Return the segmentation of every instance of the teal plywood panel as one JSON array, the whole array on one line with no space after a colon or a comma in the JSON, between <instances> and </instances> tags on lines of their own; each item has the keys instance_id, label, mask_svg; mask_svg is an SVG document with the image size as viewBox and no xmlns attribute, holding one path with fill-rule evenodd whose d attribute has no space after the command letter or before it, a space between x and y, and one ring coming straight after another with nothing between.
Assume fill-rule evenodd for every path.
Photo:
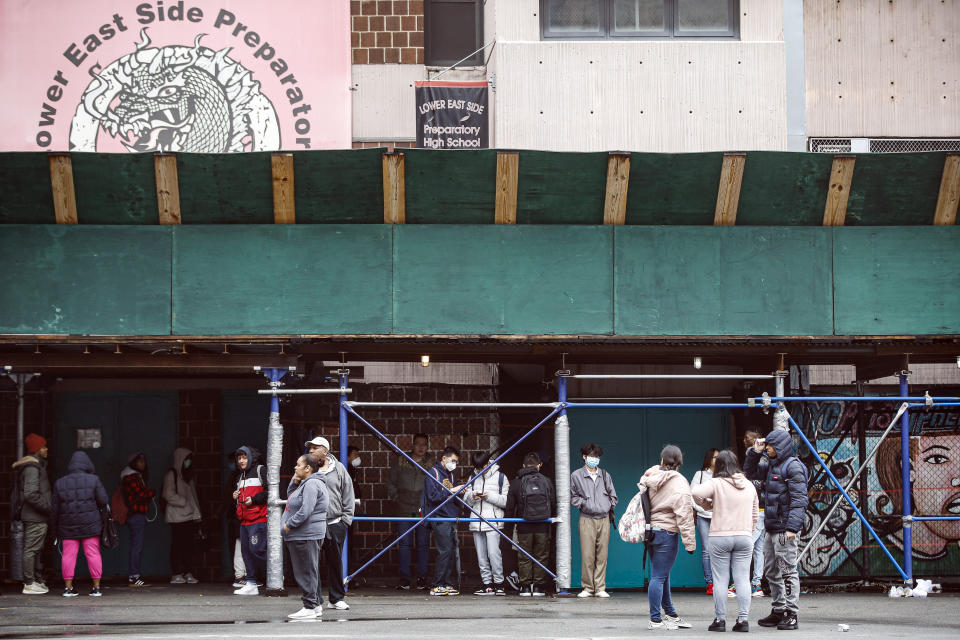
<instances>
[{"instance_id":1,"label":"teal plywood panel","mask_svg":"<svg viewBox=\"0 0 960 640\"><path fill-rule=\"evenodd\" d=\"M159 223L153 154L72 153L71 156L79 223L108 225L121 224L155 225Z\"/></svg>"},{"instance_id":2,"label":"teal plywood panel","mask_svg":"<svg viewBox=\"0 0 960 640\"><path fill-rule=\"evenodd\" d=\"M952 226L909 228L836 228L834 255L834 299L836 332L841 335L915 335L960 333L960 239L960 228Z\"/></svg>"},{"instance_id":3,"label":"teal plywood panel","mask_svg":"<svg viewBox=\"0 0 960 640\"><path fill-rule=\"evenodd\" d=\"M563 224L602 225L606 183L608 153L573 153L530 151L519 151L518 180L517 224Z\"/></svg>"},{"instance_id":4,"label":"teal plywood panel","mask_svg":"<svg viewBox=\"0 0 960 640\"><path fill-rule=\"evenodd\" d=\"M414 149L403 149L404 157L406 224L492 224L494 220L496 173L496 150L465 150L461 151Z\"/></svg>"},{"instance_id":5,"label":"teal plywood panel","mask_svg":"<svg viewBox=\"0 0 960 640\"><path fill-rule=\"evenodd\" d=\"M610 227L584 226L499 225L493 226L427 225L418 226L395 226L395 333L470 334L474 333L497 334L609 334L612 330L612 233Z\"/></svg>"},{"instance_id":6,"label":"teal plywood panel","mask_svg":"<svg viewBox=\"0 0 960 640\"><path fill-rule=\"evenodd\" d=\"M59 225L9 225L0 232L0 255L16 272L0 289L0 333L45 334L166 335L170 333L170 265L171 261L170 228L146 227Z\"/></svg>"},{"instance_id":7,"label":"teal plywood panel","mask_svg":"<svg viewBox=\"0 0 960 640\"><path fill-rule=\"evenodd\" d=\"M272 224L274 220L273 209L271 154L266 152L254 153L202 154L177 154L177 162L182 224Z\"/></svg>"},{"instance_id":8,"label":"teal plywood panel","mask_svg":"<svg viewBox=\"0 0 960 640\"><path fill-rule=\"evenodd\" d=\"M659 154L647 153L632 153L630 175L625 221L626 225L709 225L713 223L722 164L722 153Z\"/></svg>"},{"instance_id":9,"label":"teal plywood panel","mask_svg":"<svg viewBox=\"0 0 960 640\"><path fill-rule=\"evenodd\" d=\"M174 233L173 322L175 334L378 334L390 331L391 243L390 227L379 225L212 225L176 228Z\"/></svg>"},{"instance_id":10,"label":"teal plywood panel","mask_svg":"<svg viewBox=\"0 0 960 640\"><path fill-rule=\"evenodd\" d=\"M736 221L736 225L795 226L818 226L822 224L833 158L830 154L778 152L748 152L746 158Z\"/></svg>"},{"instance_id":11,"label":"teal plywood panel","mask_svg":"<svg viewBox=\"0 0 960 640\"><path fill-rule=\"evenodd\" d=\"M383 202L382 158L383 149L366 149L362 150L294 152L294 178L296 218L297 224L312 223L333 223L338 224L361 223L382 224L384 219Z\"/></svg>"},{"instance_id":12,"label":"teal plywood panel","mask_svg":"<svg viewBox=\"0 0 960 640\"><path fill-rule=\"evenodd\" d=\"M56 222L51 189L48 153L25 153L5 152L0 154L0 224L52 224Z\"/></svg>"},{"instance_id":13,"label":"teal plywood panel","mask_svg":"<svg viewBox=\"0 0 960 640\"><path fill-rule=\"evenodd\" d=\"M829 229L776 228L766 229L731 227L667 228L618 227L615 234L616 296L616 334L688 335L830 335L832 331L831 267L831 238Z\"/></svg>"},{"instance_id":14,"label":"teal plywood panel","mask_svg":"<svg viewBox=\"0 0 960 640\"><path fill-rule=\"evenodd\" d=\"M897 154L861 154L856 157L845 222L845 226L920 225L930 225L933 221L946 153L929 153Z\"/></svg>"}]
</instances>

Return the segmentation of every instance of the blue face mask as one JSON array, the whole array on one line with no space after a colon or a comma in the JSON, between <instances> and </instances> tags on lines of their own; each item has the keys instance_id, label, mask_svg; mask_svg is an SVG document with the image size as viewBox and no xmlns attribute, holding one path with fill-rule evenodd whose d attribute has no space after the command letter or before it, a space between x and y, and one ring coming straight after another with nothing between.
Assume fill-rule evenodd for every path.
<instances>
[{"instance_id":1,"label":"blue face mask","mask_svg":"<svg viewBox=\"0 0 960 640\"><path fill-rule=\"evenodd\" d=\"M186 459L183 463L182 465L184 469L187 469L191 467L192 461L191 459Z\"/></svg>"},{"instance_id":2,"label":"blue face mask","mask_svg":"<svg viewBox=\"0 0 960 640\"><path fill-rule=\"evenodd\" d=\"M584 459L588 468L594 469L599 466L600 459L599 457L588 456Z\"/></svg>"}]
</instances>

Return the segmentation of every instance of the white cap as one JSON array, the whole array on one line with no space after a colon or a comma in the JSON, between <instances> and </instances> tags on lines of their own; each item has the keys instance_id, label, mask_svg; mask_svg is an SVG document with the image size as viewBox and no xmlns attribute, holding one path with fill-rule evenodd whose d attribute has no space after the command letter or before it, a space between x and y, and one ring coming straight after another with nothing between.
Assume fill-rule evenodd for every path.
<instances>
[{"instance_id":1,"label":"white cap","mask_svg":"<svg viewBox=\"0 0 960 640\"><path fill-rule=\"evenodd\" d=\"M330 446L329 441L325 438L318 436L311 440L304 443L304 446L308 446L308 447L312 445L325 447L330 452Z\"/></svg>"}]
</instances>

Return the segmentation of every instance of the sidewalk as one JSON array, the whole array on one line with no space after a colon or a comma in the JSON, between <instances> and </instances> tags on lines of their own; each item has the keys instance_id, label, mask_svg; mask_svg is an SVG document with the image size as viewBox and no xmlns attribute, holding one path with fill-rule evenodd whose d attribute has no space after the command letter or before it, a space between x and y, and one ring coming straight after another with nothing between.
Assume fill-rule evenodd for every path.
<instances>
[{"instance_id":1,"label":"sidewalk","mask_svg":"<svg viewBox=\"0 0 960 640\"><path fill-rule=\"evenodd\" d=\"M43 596L13 595L9 584L0 598L0 638L46 638L73 635L103 634L116 638L340 638L440 638L475 637L531 640L541 638L628 638L674 634L690 637L716 637L705 630L714 615L710 596L686 593L674 595L679 613L694 625L692 629L666 632L648 632L646 592L613 593L609 600L566 598L483 597L468 595L431 599L422 592L403 593L382 589L365 589L349 595L350 611L324 610L322 622L286 622L286 615L301 608L299 597L274 598L233 596L229 585L159 585L137 591L123 586L106 586L102 599L88 597L89 583L80 583L80 597L64 599L57 590ZM890 638L960 638L960 595L939 594L925 600L909 599L892 600L879 594L815 594L801 596L800 629L785 636L793 639L860 638L875 640ZM756 626L756 620L769 612L770 599L753 599L750 634L780 637L785 633ZM735 600L728 600L728 631L735 617ZM838 622L850 625L850 631L842 634L837 629Z\"/></svg>"}]
</instances>

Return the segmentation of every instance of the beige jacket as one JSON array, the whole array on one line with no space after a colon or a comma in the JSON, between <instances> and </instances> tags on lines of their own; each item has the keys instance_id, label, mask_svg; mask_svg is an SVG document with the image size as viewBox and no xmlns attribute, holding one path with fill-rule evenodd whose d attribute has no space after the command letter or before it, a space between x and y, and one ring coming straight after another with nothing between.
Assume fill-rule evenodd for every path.
<instances>
[{"instance_id":1,"label":"beige jacket","mask_svg":"<svg viewBox=\"0 0 960 640\"><path fill-rule=\"evenodd\" d=\"M713 478L693 488L693 499L702 507L706 509L712 508L713 514L710 526L710 536L751 536L759 514L757 493L752 483L740 472L728 478Z\"/></svg>"},{"instance_id":2,"label":"beige jacket","mask_svg":"<svg viewBox=\"0 0 960 640\"><path fill-rule=\"evenodd\" d=\"M645 472L640 482L648 488L651 504L651 523L653 527L675 533L679 532L686 550L692 553L696 548L695 524L689 482L676 470L665 470L656 464Z\"/></svg>"}]
</instances>

